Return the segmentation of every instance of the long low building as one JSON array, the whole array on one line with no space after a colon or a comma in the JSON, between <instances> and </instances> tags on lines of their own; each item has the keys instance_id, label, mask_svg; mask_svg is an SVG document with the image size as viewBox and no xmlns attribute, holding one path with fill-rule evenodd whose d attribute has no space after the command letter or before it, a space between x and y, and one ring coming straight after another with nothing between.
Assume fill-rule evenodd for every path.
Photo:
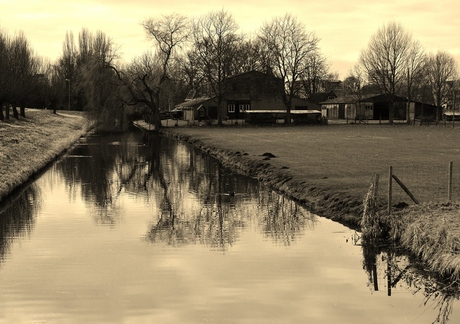
<instances>
[{"instance_id":1,"label":"long low building","mask_svg":"<svg viewBox=\"0 0 460 324\"><path fill-rule=\"evenodd\" d=\"M391 103L385 95L378 95L368 97L358 101L355 97L345 96L332 99L321 102L321 107L322 117L331 120L347 120L351 121L374 120L388 120ZM393 103L393 118L396 120L406 120L409 118L410 121L420 120L425 121L436 119L436 107L430 104L412 101L408 104L407 98L394 96L392 101Z\"/></svg>"},{"instance_id":2,"label":"long low building","mask_svg":"<svg viewBox=\"0 0 460 324\"><path fill-rule=\"evenodd\" d=\"M249 110L245 112L245 121L248 123L258 124L263 123L275 123L283 121L286 117L287 111L285 110ZM321 123L321 111L317 110L291 110L291 118L292 122L299 124L304 123L310 123L317 124Z\"/></svg>"}]
</instances>

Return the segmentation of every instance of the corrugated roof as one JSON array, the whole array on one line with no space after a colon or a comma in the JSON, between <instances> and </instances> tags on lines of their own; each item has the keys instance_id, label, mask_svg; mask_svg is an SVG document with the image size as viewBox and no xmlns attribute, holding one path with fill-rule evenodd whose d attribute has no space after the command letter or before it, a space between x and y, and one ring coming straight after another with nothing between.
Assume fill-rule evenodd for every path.
<instances>
[{"instance_id":1,"label":"corrugated roof","mask_svg":"<svg viewBox=\"0 0 460 324\"><path fill-rule=\"evenodd\" d=\"M197 98L191 99L176 105L175 108L178 109L182 109L199 105L207 101L212 99L213 98L205 97L200 97L202 98Z\"/></svg>"},{"instance_id":2,"label":"corrugated roof","mask_svg":"<svg viewBox=\"0 0 460 324\"><path fill-rule=\"evenodd\" d=\"M380 103L387 102L389 101L388 96L389 95L382 94L375 96L364 99L359 102L367 102ZM393 96L393 102L407 102L407 98L402 97L398 96Z\"/></svg>"}]
</instances>

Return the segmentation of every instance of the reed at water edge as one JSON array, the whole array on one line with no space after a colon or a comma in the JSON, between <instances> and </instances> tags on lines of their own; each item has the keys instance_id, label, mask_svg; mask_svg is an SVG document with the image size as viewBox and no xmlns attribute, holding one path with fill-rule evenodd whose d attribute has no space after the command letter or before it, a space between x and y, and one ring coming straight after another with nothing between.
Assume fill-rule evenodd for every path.
<instances>
[{"instance_id":1,"label":"reed at water edge","mask_svg":"<svg viewBox=\"0 0 460 324\"><path fill-rule=\"evenodd\" d=\"M374 244L379 244L383 242L396 242L402 247L415 254L429 270L452 282L460 284L460 204L444 203L430 203L409 206L403 209L395 210L389 216L387 211L378 201L378 174L372 180L363 201L364 209L361 221L362 241Z\"/></svg>"}]
</instances>

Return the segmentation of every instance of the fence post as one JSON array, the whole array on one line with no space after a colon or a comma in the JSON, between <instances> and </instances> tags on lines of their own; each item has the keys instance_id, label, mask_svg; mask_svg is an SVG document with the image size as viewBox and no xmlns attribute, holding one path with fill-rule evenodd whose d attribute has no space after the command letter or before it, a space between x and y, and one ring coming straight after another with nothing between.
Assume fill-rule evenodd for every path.
<instances>
[{"instance_id":1,"label":"fence post","mask_svg":"<svg viewBox=\"0 0 460 324\"><path fill-rule=\"evenodd\" d=\"M453 162L451 161L449 162L448 177L448 202L451 202L452 198L452 194L453 188L452 189L453 173Z\"/></svg>"},{"instance_id":2,"label":"fence post","mask_svg":"<svg viewBox=\"0 0 460 324\"><path fill-rule=\"evenodd\" d=\"M388 185L388 215L392 214L391 213L392 195L392 185L393 173L392 166L389 166L389 170Z\"/></svg>"}]
</instances>

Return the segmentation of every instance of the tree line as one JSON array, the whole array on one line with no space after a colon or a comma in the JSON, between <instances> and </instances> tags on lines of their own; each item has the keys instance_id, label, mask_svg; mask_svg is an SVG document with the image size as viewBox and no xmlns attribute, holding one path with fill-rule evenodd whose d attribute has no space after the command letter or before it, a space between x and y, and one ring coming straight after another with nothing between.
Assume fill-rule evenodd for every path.
<instances>
[{"instance_id":1,"label":"tree line","mask_svg":"<svg viewBox=\"0 0 460 324\"><path fill-rule=\"evenodd\" d=\"M156 127L161 128L160 113L183 101L189 91L194 90L197 95L205 95L216 98L220 107L223 103L224 80L232 75L254 70L270 73L282 79L287 90L282 100L290 111L292 97L296 94L298 82L307 82L311 93L316 91L318 81L331 77L326 57L321 53L318 45L320 40L313 31L307 31L301 21L289 14L276 18L262 26L256 36L245 35L239 31L239 27L229 12L222 10L208 13L193 19L177 14L166 15L141 21L141 26L154 48L141 54L128 63L121 63L118 48L106 34L100 31L93 33L84 27L75 38L72 32L67 32L63 44L63 52L55 63L45 62L35 55L22 34L28 53L25 57L37 63L25 72L17 75L9 72L7 66L18 66L20 61L13 58L4 64L6 68L5 73L0 73L1 85L10 83L12 87L1 86L0 106L9 104L14 108L19 104L58 109L84 110L91 112L103 128L122 127L132 113L148 113ZM15 88L33 92L16 94L9 79L14 77L22 81L14 84ZM13 51L10 43L6 42L7 58ZM218 109L218 120L222 123L222 109ZM21 82L30 82L37 81L33 88ZM10 39L4 31L1 37Z\"/></svg>"},{"instance_id":2,"label":"tree line","mask_svg":"<svg viewBox=\"0 0 460 324\"><path fill-rule=\"evenodd\" d=\"M23 33L10 37L4 30L0 32L0 119L8 119L10 109L3 109L11 105L15 118L24 113L24 107L29 106L88 111L98 121L100 129L123 129L132 116L142 114L148 116L159 130L161 126L161 113L183 101L191 89L197 95L215 97L218 105L218 124L222 123L225 79L230 76L254 70L274 75L283 81L285 90L281 96L287 112L286 121L290 121L291 99L302 91L307 96L320 90L320 82L338 77L330 72L328 60L319 47L320 40L313 31L309 31L298 18L290 14L277 17L263 24L255 35L246 35L241 32L231 13L222 10L210 12L200 17L191 18L177 14L148 18L140 23L153 48L141 54L128 63L121 63L118 46L102 31L92 32L83 27L76 38L70 30L65 36L62 53L56 62L50 62L37 56ZM427 55L422 47L400 24L391 23L379 29L369 42L368 48L362 51L359 61L343 83L344 90L357 98L362 97L364 88L372 85L391 100L392 96L401 95L435 103L439 107L445 103L448 82L456 78L456 62L446 51ZM390 109L390 123L393 116ZM20 114L15 110L20 106Z\"/></svg>"},{"instance_id":3,"label":"tree line","mask_svg":"<svg viewBox=\"0 0 460 324\"><path fill-rule=\"evenodd\" d=\"M367 47L361 53L359 60L351 70L343 85L345 90L359 101L363 98L365 86L373 86L380 94L384 94L390 104L389 113L389 123L393 124L395 97L400 96L406 97L408 102L415 101L431 104L437 106L436 121L438 123L443 105L454 107L456 93L459 89L458 74L458 67L454 57L446 51L439 50L435 53L427 53L419 41L414 38L400 23L392 22L381 27L371 38ZM410 122L408 116L406 121Z\"/></svg>"}]
</instances>

